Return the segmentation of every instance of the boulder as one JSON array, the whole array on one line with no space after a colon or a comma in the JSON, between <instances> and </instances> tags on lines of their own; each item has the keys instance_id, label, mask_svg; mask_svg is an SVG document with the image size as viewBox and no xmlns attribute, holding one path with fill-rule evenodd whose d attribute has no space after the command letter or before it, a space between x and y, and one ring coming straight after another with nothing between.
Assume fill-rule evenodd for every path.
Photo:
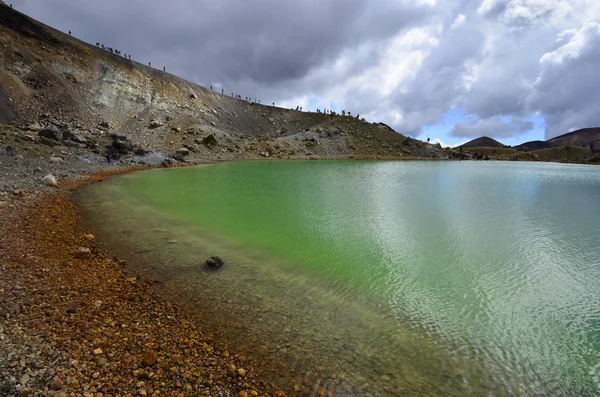
<instances>
[{"instance_id":1,"label":"boulder","mask_svg":"<svg viewBox=\"0 0 600 397\"><path fill-rule=\"evenodd\" d=\"M59 187L58 184L56 177L51 174L48 174L41 179L42 183L43 183L47 186L55 187L57 188Z\"/></svg>"},{"instance_id":2,"label":"boulder","mask_svg":"<svg viewBox=\"0 0 600 397\"><path fill-rule=\"evenodd\" d=\"M54 146L58 145L58 141L41 136L39 138L39 142L45 145L50 146Z\"/></svg>"},{"instance_id":3,"label":"boulder","mask_svg":"<svg viewBox=\"0 0 600 397\"><path fill-rule=\"evenodd\" d=\"M203 137L202 143L207 146L215 146L219 144L214 136L214 135L211 134L204 138Z\"/></svg>"},{"instance_id":4,"label":"boulder","mask_svg":"<svg viewBox=\"0 0 600 397\"><path fill-rule=\"evenodd\" d=\"M270 123L274 123L275 121L276 120L272 117L270 117L269 120Z\"/></svg>"},{"instance_id":5,"label":"boulder","mask_svg":"<svg viewBox=\"0 0 600 397\"><path fill-rule=\"evenodd\" d=\"M133 143L128 139L125 136L121 135L113 134L112 137L113 141L111 145L111 146L114 150L120 154L124 155L129 153L129 152L133 151Z\"/></svg>"},{"instance_id":6,"label":"boulder","mask_svg":"<svg viewBox=\"0 0 600 397\"><path fill-rule=\"evenodd\" d=\"M74 136L75 138L75 134L69 130L64 130L63 132L62 139L67 140L71 140Z\"/></svg>"},{"instance_id":7,"label":"boulder","mask_svg":"<svg viewBox=\"0 0 600 397\"><path fill-rule=\"evenodd\" d=\"M207 259L206 264L209 268L213 269L221 267L224 263L222 259L216 256L211 256L211 257Z\"/></svg>"},{"instance_id":8,"label":"boulder","mask_svg":"<svg viewBox=\"0 0 600 397\"><path fill-rule=\"evenodd\" d=\"M181 162L185 162L185 156L180 153L176 153L171 157L177 161Z\"/></svg>"},{"instance_id":9,"label":"boulder","mask_svg":"<svg viewBox=\"0 0 600 397\"><path fill-rule=\"evenodd\" d=\"M134 154L139 156L143 156L147 154L148 152L147 150L139 146L134 148Z\"/></svg>"},{"instance_id":10,"label":"boulder","mask_svg":"<svg viewBox=\"0 0 600 397\"><path fill-rule=\"evenodd\" d=\"M84 137L78 134L76 134L71 138L71 141L82 144L86 144L87 143L87 139Z\"/></svg>"},{"instance_id":11,"label":"boulder","mask_svg":"<svg viewBox=\"0 0 600 397\"><path fill-rule=\"evenodd\" d=\"M45 138L50 139L54 141L58 141L62 140L63 136L62 132L55 126L53 125L51 126L43 129L38 132L38 135Z\"/></svg>"},{"instance_id":12,"label":"boulder","mask_svg":"<svg viewBox=\"0 0 600 397\"><path fill-rule=\"evenodd\" d=\"M162 126L164 124L156 120L152 120L148 126L149 128L154 129Z\"/></svg>"},{"instance_id":13,"label":"boulder","mask_svg":"<svg viewBox=\"0 0 600 397\"><path fill-rule=\"evenodd\" d=\"M179 154L185 157L186 155L187 157L190 153L189 149L185 148L186 147L182 147L176 150L176 154Z\"/></svg>"},{"instance_id":14,"label":"boulder","mask_svg":"<svg viewBox=\"0 0 600 397\"><path fill-rule=\"evenodd\" d=\"M189 98L192 99L197 99L197 98L196 94L192 93L193 94L190 94Z\"/></svg>"}]
</instances>

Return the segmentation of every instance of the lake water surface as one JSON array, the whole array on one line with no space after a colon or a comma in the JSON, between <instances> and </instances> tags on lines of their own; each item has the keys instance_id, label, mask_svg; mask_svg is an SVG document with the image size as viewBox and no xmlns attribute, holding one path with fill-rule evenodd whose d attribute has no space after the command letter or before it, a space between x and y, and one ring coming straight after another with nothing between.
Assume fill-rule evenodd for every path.
<instances>
[{"instance_id":1,"label":"lake water surface","mask_svg":"<svg viewBox=\"0 0 600 397\"><path fill-rule=\"evenodd\" d=\"M207 329L234 339L254 354L279 359L281 382L300 385L300 395L379 396L410 395L522 395L589 396L600 395L600 167L544 163L456 162L275 161L223 164L191 168L137 172L115 177L86 189L81 196L83 215L97 234L139 272L164 281L163 292L220 326ZM209 255L219 255L227 264L216 272L201 266Z\"/></svg>"}]
</instances>

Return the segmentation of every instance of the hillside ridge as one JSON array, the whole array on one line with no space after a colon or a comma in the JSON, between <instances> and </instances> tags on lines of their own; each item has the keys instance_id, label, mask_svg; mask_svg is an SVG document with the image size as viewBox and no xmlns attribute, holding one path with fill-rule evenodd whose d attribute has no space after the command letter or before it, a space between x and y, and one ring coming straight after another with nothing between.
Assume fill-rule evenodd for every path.
<instances>
[{"instance_id":1,"label":"hillside ridge","mask_svg":"<svg viewBox=\"0 0 600 397\"><path fill-rule=\"evenodd\" d=\"M264 105L221 94L178 77L125 58L60 32L3 5L0 14L0 123L23 127L30 126L42 128L51 125L83 135L86 139L98 141L101 150L105 142L98 138L114 132L143 150L159 150L172 154L183 147L190 152L188 158L230 160L272 157L281 158L434 158L448 155L439 148L414 139L404 142L406 138L383 123L373 123L347 116L305 112Z\"/></svg>"}]
</instances>

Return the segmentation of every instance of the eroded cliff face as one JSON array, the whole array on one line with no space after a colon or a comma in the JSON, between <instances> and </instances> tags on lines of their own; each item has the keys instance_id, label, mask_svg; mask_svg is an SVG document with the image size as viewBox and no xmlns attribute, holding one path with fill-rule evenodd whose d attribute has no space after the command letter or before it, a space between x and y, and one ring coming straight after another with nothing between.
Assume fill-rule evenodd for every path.
<instances>
[{"instance_id":1,"label":"eroded cliff face","mask_svg":"<svg viewBox=\"0 0 600 397\"><path fill-rule=\"evenodd\" d=\"M99 135L113 132L127 137L137 146L171 153L183 146L190 151L190 158L211 159L236 159L270 157L286 158L411 157L439 157L440 149L416 140L405 141L405 137L392 131L388 127L348 117L302 112L257 104L220 94L159 70L153 69L70 37L3 6L0 10L0 123L24 126L36 123L41 127L52 124L84 134Z\"/></svg>"}]
</instances>

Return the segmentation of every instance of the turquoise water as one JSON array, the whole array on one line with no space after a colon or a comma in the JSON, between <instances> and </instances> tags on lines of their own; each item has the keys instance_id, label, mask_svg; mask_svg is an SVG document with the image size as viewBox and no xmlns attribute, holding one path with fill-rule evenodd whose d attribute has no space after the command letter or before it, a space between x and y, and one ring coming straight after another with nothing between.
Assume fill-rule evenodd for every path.
<instances>
[{"instance_id":1,"label":"turquoise water","mask_svg":"<svg viewBox=\"0 0 600 397\"><path fill-rule=\"evenodd\" d=\"M330 162L273 162L233 163L193 168L130 173L87 188L82 201L83 210L106 242L118 247L140 270L165 281L165 290L178 300L223 323L236 323L232 334L287 362L292 380L309 391L323 391L332 395L531 395L592 396L600 393L600 167L539 163L463 162L459 163L334 161ZM227 264L218 272L209 272L201 266L207 255L219 254Z\"/></svg>"}]
</instances>

